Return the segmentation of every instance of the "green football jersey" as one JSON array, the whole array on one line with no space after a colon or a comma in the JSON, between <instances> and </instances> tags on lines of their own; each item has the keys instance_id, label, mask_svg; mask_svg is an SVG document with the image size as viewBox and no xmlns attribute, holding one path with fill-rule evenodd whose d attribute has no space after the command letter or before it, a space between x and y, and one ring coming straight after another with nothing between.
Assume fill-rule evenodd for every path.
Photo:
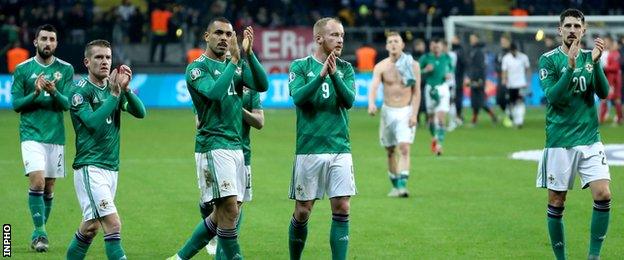
<instances>
[{"instance_id":1,"label":"green football jersey","mask_svg":"<svg viewBox=\"0 0 624 260\"><path fill-rule=\"evenodd\" d=\"M223 61L215 60L203 55L187 66L186 71L186 83L199 119L199 124L196 135L195 152L204 153L211 150L220 149L238 150L242 148L241 134L242 128L242 102L241 97L243 82L243 74L249 69L245 61L241 59L241 67L232 66L226 71L230 63L229 60ZM208 98L209 93L218 84L228 84L227 95L224 95L217 100ZM221 80L218 80L222 77L226 77Z\"/></svg>"},{"instance_id":2,"label":"green football jersey","mask_svg":"<svg viewBox=\"0 0 624 260\"><path fill-rule=\"evenodd\" d=\"M352 99L350 104L343 104L344 100L337 95L337 86L328 74L323 80L319 77L323 64L312 56L295 60L290 64L289 86L290 92L294 99L294 93L311 84L315 84L315 90L311 92L305 103L296 105L297 129L296 154L348 153L350 152L349 120L347 109L352 106ZM337 70L334 76L342 81L347 88L354 92L354 71L350 63L337 58L336 62Z\"/></svg>"},{"instance_id":3,"label":"green football jersey","mask_svg":"<svg viewBox=\"0 0 624 260\"><path fill-rule=\"evenodd\" d=\"M58 58L54 57L54 61L48 65L44 65L40 63L33 57L17 65L13 77L13 82L11 91L13 107L15 111L20 113L20 124L19 128L21 141L35 141L45 143L64 145L65 143L63 116L62 112L67 110L69 103L66 95L72 86L74 70L72 65ZM55 86L57 90L55 94L51 95L47 92L43 90L36 96L34 95L35 87L34 83L39 74L43 74L45 79L51 81L56 81Z\"/></svg>"},{"instance_id":4,"label":"green football jersey","mask_svg":"<svg viewBox=\"0 0 624 260\"><path fill-rule=\"evenodd\" d=\"M255 109L263 109L260 101L260 94L256 91L249 89L245 88L243 91L242 104L243 108L250 112ZM244 157L245 161L245 165L250 165L251 156L250 139L250 132L251 126L243 120L242 139Z\"/></svg>"},{"instance_id":5,"label":"green football jersey","mask_svg":"<svg viewBox=\"0 0 624 260\"><path fill-rule=\"evenodd\" d=\"M594 98L597 88L603 88L597 78L603 69L592 61L591 50L580 50L576 60L576 68L573 70L568 67L568 55L559 47L542 55L539 60L539 77L542 88L549 101L546 107L546 147L571 147L579 145L590 145L600 140L596 107ZM560 85L562 92L555 92Z\"/></svg>"},{"instance_id":6,"label":"green football jersey","mask_svg":"<svg viewBox=\"0 0 624 260\"><path fill-rule=\"evenodd\" d=\"M121 111L129 111L133 107L137 108L138 113L143 115L138 117L143 117L145 112L143 105L136 95L131 92L123 93L118 97L112 95L109 88L108 83L103 86L96 85L87 78L79 81L75 86L71 95L71 104L70 113L76 137L76 154L73 165L74 170L89 165L95 166L109 170L118 171L119 167L120 127Z\"/></svg>"},{"instance_id":7,"label":"green football jersey","mask_svg":"<svg viewBox=\"0 0 624 260\"><path fill-rule=\"evenodd\" d=\"M440 85L446 81L446 74L453 73L454 67L453 69L452 61L449 55L443 52L440 56L436 57L433 53L429 52L421 57L419 60L420 68L425 80L425 83L433 87ZM433 66L433 70L429 72L422 72L427 65L430 64Z\"/></svg>"}]
</instances>

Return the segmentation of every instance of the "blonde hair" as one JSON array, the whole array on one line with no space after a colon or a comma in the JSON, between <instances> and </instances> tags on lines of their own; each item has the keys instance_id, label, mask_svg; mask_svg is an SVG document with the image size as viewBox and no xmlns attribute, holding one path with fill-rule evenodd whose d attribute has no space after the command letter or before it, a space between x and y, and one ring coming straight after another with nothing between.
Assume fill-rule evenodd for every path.
<instances>
[{"instance_id":1,"label":"blonde hair","mask_svg":"<svg viewBox=\"0 0 624 260\"><path fill-rule=\"evenodd\" d=\"M313 27L313 32L314 36L316 36L320 34L324 29L326 25L329 21L334 21L340 24L341 24L341 21L339 19L332 17L324 17L326 18L322 18L316 21Z\"/></svg>"}]
</instances>

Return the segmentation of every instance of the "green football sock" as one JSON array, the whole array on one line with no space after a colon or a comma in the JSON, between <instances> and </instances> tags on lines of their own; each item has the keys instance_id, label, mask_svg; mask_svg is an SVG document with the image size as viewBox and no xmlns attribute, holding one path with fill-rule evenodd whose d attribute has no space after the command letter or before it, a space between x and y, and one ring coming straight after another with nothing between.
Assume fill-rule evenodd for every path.
<instances>
[{"instance_id":1,"label":"green football sock","mask_svg":"<svg viewBox=\"0 0 624 260\"><path fill-rule=\"evenodd\" d=\"M553 251L557 260L567 259L566 258L564 228L563 219L562 221L564 207L556 207L548 205L547 217L548 227L549 234Z\"/></svg>"},{"instance_id":2,"label":"green football sock","mask_svg":"<svg viewBox=\"0 0 624 260\"><path fill-rule=\"evenodd\" d=\"M349 228L348 215L338 214L333 214L331 227L330 232L330 243L332 254L332 260L342 260L346 259L348 250L349 236Z\"/></svg>"},{"instance_id":3,"label":"green football sock","mask_svg":"<svg viewBox=\"0 0 624 260\"><path fill-rule=\"evenodd\" d=\"M190 259L200 251L216 234L216 225L209 217L199 223L194 230L190 238L186 242L184 246L179 250L177 254L179 258L186 259Z\"/></svg>"},{"instance_id":4,"label":"green football sock","mask_svg":"<svg viewBox=\"0 0 624 260\"><path fill-rule=\"evenodd\" d=\"M44 222L46 225L49 218L52 208L53 202L53 193L49 194L45 194L43 198L44 202L45 212L45 217Z\"/></svg>"},{"instance_id":5,"label":"green football sock","mask_svg":"<svg viewBox=\"0 0 624 260\"><path fill-rule=\"evenodd\" d=\"M127 259L127 258L123 249L121 245L121 240L120 233L116 232L118 233L113 233L105 235L104 238L106 255L109 260L123 260Z\"/></svg>"},{"instance_id":6,"label":"green football sock","mask_svg":"<svg viewBox=\"0 0 624 260\"><path fill-rule=\"evenodd\" d=\"M440 142L438 143L443 143L445 139L445 128L443 127L437 127L436 132L436 139Z\"/></svg>"},{"instance_id":7,"label":"green football sock","mask_svg":"<svg viewBox=\"0 0 624 260\"><path fill-rule=\"evenodd\" d=\"M237 236L236 228L230 229L225 229L217 228L218 240L218 244L221 245L223 257L228 260L233 259L243 259L243 258L238 241Z\"/></svg>"},{"instance_id":8,"label":"green football sock","mask_svg":"<svg viewBox=\"0 0 624 260\"><path fill-rule=\"evenodd\" d=\"M591 224L589 252L589 256L599 256L602 244L606 236L607 231L609 223L610 211L610 200L605 200L601 201L594 201L594 207L592 215Z\"/></svg>"},{"instance_id":9,"label":"green football sock","mask_svg":"<svg viewBox=\"0 0 624 260\"><path fill-rule=\"evenodd\" d=\"M399 174L398 183L398 187L403 189L406 188L409 175L409 172L407 171L403 171Z\"/></svg>"},{"instance_id":10,"label":"green football sock","mask_svg":"<svg viewBox=\"0 0 624 260\"><path fill-rule=\"evenodd\" d=\"M428 123L430 133L432 137L435 137L436 130L436 126L433 122L429 122L431 123Z\"/></svg>"},{"instance_id":11,"label":"green football sock","mask_svg":"<svg viewBox=\"0 0 624 260\"><path fill-rule=\"evenodd\" d=\"M394 188L398 188L399 175L398 177L398 175L394 173L388 172L388 175L392 185Z\"/></svg>"},{"instance_id":12,"label":"green football sock","mask_svg":"<svg viewBox=\"0 0 624 260\"><path fill-rule=\"evenodd\" d=\"M76 232L75 236L74 237L70 243L66 256L66 260L81 260L85 258L87 252L92 241L92 238L88 238L83 235L79 232Z\"/></svg>"},{"instance_id":13,"label":"green football sock","mask_svg":"<svg viewBox=\"0 0 624 260\"><path fill-rule=\"evenodd\" d=\"M28 202L31 214L35 229L32 235L31 240L36 238L40 236L46 236L45 223L45 207L43 197L43 190L35 191L37 190L29 190L29 198Z\"/></svg>"},{"instance_id":14,"label":"green football sock","mask_svg":"<svg viewBox=\"0 0 624 260\"><path fill-rule=\"evenodd\" d=\"M297 260L301 259L301 257L306 241L308 232L307 223L307 219L303 222L298 222L293 216L290 223L289 228L289 252L291 260Z\"/></svg>"},{"instance_id":15,"label":"green football sock","mask_svg":"<svg viewBox=\"0 0 624 260\"><path fill-rule=\"evenodd\" d=\"M222 259L226 259L224 254L223 249L219 242L218 240L215 254L215 259L218 260ZM242 221L243 216L243 212L241 208L239 211L239 216L236 224L237 234L240 234L240 229Z\"/></svg>"}]
</instances>

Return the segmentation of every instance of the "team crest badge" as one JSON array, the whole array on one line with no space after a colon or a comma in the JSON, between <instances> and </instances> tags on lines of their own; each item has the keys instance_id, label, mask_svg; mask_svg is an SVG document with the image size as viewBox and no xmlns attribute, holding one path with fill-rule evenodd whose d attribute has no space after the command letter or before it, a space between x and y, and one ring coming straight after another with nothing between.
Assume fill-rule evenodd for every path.
<instances>
[{"instance_id":1,"label":"team crest badge","mask_svg":"<svg viewBox=\"0 0 624 260\"><path fill-rule=\"evenodd\" d=\"M591 73L593 69L593 65L589 63L585 65L585 69L589 72Z\"/></svg>"},{"instance_id":2,"label":"team crest badge","mask_svg":"<svg viewBox=\"0 0 624 260\"><path fill-rule=\"evenodd\" d=\"M109 207L110 203L108 200L104 199L103 198L99 204L99 207L102 209L107 209Z\"/></svg>"},{"instance_id":3,"label":"team crest badge","mask_svg":"<svg viewBox=\"0 0 624 260\"><path fill-rule=\"evenodd\" d=\"M241 67L237 67L235 73L240 76L242 73L242 68Z\"/></svg>"},{"instance_id":4,"label":"team crest badge","mask_svg":"<svg viewBox=\"0 0 624 260\"><path fill-rule=\"evenodd\" d=\"M61 79L62 78L62 74L58 71L56 71L53 75L55 80L57 81Z\"/></svg>"},{"instance_id":5,"label":"team crest badge","mask_svg":"<svg viewBox=\"0 0 624 260\"><path fill-rule=\"evenodd\" d=\"M199 68L195 68L191 70L190 73L191 80L194 80L201 76L201 72L202 73L200 69Z\"/></svg>"},{"instance_id":6,"label":"team crest badge","mask_svg":"<svg viewBox=\"0 0 624 260\"><path fill-rule=\"evenodd\" d=\"M548 71L546 69L542 68L539 72L540 80L544 80L548 75Z\"/></svg>"},{"instance_id":7,"label":"team crest badge","mask_svg":"<svg viewBox=\"0 0 624 260\"><path fill-rule=\"evenodd\" d=\"M83 96L80 94L77 93L72 96L72 104L73 106L77 106L83 103Z\"/></svg>"},{"instance_id":8,"label":"team crest badge","mask_svg":"<svg viewBox=\"0 0 624 260\"><path fill-rule=\"evenodd\" d=\"M295 78L296 76L294 72L290 72L289 75L289 82L292 82Z\"/></svg>"}]
</instances>

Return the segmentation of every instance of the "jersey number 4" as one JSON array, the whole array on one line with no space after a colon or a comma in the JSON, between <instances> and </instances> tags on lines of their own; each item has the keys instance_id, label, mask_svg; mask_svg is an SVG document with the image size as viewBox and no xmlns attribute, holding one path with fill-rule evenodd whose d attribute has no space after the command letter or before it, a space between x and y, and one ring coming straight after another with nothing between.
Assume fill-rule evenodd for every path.
<instances>
[{"instance_id":1,"label":"jersey number 4","mask_svg":"<svg viewBox=\"0 0 624 260\"><path fill-rule=\"evenodd\" d=\"M574 93L579 93L584 92L587 90L586 79L584 76L579 76L581 77L575 77L572 79L574 86Z\"/></svg>"}]
</instances>

